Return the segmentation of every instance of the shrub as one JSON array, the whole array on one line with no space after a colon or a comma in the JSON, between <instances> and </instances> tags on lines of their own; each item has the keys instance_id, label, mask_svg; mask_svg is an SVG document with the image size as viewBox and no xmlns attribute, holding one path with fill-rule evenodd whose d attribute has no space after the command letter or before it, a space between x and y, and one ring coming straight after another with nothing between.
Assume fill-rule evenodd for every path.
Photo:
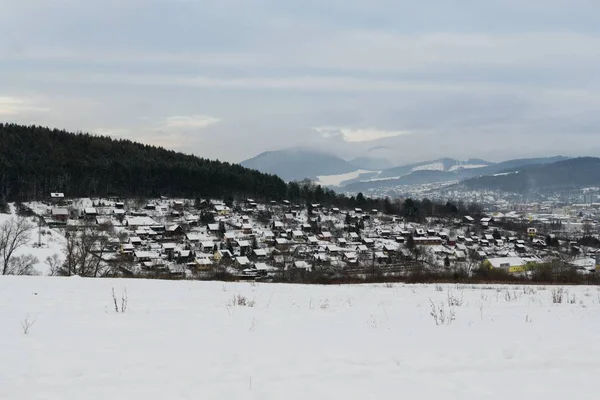
<instances>
[{"instance_id":1,"label":"shrub","mask_svg":"<svg viewBox=\"0 0 600 400\"><path fill-rule=\"evenodd\" d=\"M552 297L552 300L554 304L560 304L563 302L564 294L564 289L562 288L554 288L551 293Z\"/></svg>"},{"instance_id":2,"label":"shrub","mask_svg":"<svg viewBox=\"0 0 600 400\"><path fill-rule=\"evenodd\" d=\"M252 300L248 300L245 296L238 294L237 294L233 296L232 302L232 306L254 307L255 303L256 302Z\"/></svg>"}]
</instances>

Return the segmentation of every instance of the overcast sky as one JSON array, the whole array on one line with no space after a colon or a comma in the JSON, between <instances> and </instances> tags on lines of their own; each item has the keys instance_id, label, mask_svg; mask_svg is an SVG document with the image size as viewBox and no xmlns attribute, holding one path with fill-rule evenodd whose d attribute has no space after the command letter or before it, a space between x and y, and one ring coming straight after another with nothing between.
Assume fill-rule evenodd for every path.
<instances>
[{"instance_id":1,"label":"overcast sky","mask_svg":"<svg viewBox=\"0 0 600 400\"><path fill-rule=\"evenodd\" d=\"M313 146L346 157L368 154L387 157L398 163L424 160L444 156L495 160L540 155L600 155L600 0L215 0L0 0L0 120L38 124L128 138L202 156L237 162L263 151L295 146Z\"/></svg>"}]
</instances>

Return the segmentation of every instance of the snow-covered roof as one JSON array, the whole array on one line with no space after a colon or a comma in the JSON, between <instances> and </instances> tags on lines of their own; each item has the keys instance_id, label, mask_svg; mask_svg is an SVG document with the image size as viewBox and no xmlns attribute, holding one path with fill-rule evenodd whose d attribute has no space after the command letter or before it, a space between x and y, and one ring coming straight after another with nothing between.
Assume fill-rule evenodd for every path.
<instances>
[{"instance_id":1,"label":"snow-covered roof","mask_svg":"<svg viewBox=\"0 0 600 400\"><path fill-rule=\"evenodd\" d=\"M129 226L155 226L159 225L157 221L156 221L150 217L146 216L134 216L136 217L130 216L132 217L126 217L126 224Z\"/></svg>"},{"instance_id":2,"label":"snow-covered roof","mask_svg":"<svg viewBox=\"0 0 600 400\"><path fill-rule=\"evenodd\" d=\"M305 261L295 261L294 263L294 267L301 269L304 269L311 270L311 265Z\"/></svg>"},{"instance_id":3,"label":"snow-covered roof","mask_svg":"<svg viewBox=\"0 0 600 400\"><path fill-rule=\"evenodd\" d=\"M145 251L136 251L134 254L136 258L152 259L156 259L160 258L159 254L155 252Z\"/></svg>"},{"instance_id":4,"label":"snow-covered roof","mask_svg":"<svg viewBox=\"0 0 600 400\"><path fill-rule=\"evenodd\" d=\"M269 271L276 270L278 269L265 263L256 263L254 266L256 270L263 271Z\"/></svg>"},{"instance_id":5,"label":"snow-covered roof","mask_svg":"<svg viewBox=\"0 0 600 400\"><path fill-rule=\"evenodd\" d=\"M250 262L248 258L244 256L242 257L236 257L236 262L241 265L246 265L250 264Z\"/></svg>"},{"instance_id":6,"label":"snow-covered roof","mask_svg":"<svg viewBox=\"0 0 600 400\"><path fill-rule=\"evenodd\" d=\"M67 209L65 208L53 208L52 211L52 215L57 216L64 216L69 215L69 213Z\"/></svg>"},{"instance_id":7,"label":"snow-covered roof","mask_svg":"<svg viewBox=\"0 0 600 400\"><path fill-rule=\"evenodd\" d=\"M519 257L501 257L497 258L490 258L486 260L495 268L506 268L525 265L527 262L523 258Z\"/></svg>"},{"instance_id":8,"label":"snow-covered roof","mask_svg":"<svg viewBox=\"0 0 600 400\"><path fill-rule=\"evenodd\" d=\"M162 244L162 248L165 250L174 250L176 247L177 246L176 243L172 243L168 242L170 243L164 243Z\"/></svg>"},{"instance_id":9,"label":"snow-covered roof","mask_svg":"<svg viewBox=\"0 0 600 400\"><path fill-rule=\"evenodd\" d=\"M186 233L186 238L190 241L200 241L202 236L200 234L196 233L188 233L187 235Z\"/></svg>"}]
</instances>

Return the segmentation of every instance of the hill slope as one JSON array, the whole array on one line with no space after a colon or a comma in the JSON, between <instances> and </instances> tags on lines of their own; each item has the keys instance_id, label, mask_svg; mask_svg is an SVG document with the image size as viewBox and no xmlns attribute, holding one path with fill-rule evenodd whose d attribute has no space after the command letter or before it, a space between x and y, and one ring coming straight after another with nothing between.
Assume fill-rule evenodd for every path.
<instances>
[{"instance_id":1,"label":"hill slope","mask_svg":"<svg viewBox=\"0 0 600 400\"><path fill-rule=\"evenodd\" d=\"M359 182L355 182L349 183L344 186L344 190L352 192L359 192L371 189L385 188L389 187L407 185L416 185L440 182L457 181L457 175L451 172L432 170L422 170L413 172L400 178Z\"/></svg>"},{"instance_id":2,"label":"hill slope","mask_svg":"<svg viewBox=\"0 0 600 400\"><path fill-rule=\"evenodd\" d=\"M248 169L238 165L214 161L125 140L119 140L86 134L72 134L61 130L11 124L0 124L0 200L4 197L9 201L45 198L51 192L59 191L73 197L117 195L122 196L157 196L162 195L191 197L200 196L219 196L239 194L262 198L283 198L286 194L287 186L280 178Z\"/></svg>"},{"instance_id":3,"label":"hill slope","mask_svg":"<svg viewBox=\"0 0 600 400\"><path fill-rule=\"evenodd\" d=\"M301 149L284 149L286 150L270 151L262 153L257 156L239 163L244 167L255 169L264 173L275 174L288 181L306 179L304 178L314 179L318 176L323 176L344 174L356 171L358 168L344 160L335 156L317 151Z\"/></svg>"},{"instance_id":4,"label":"hill slope","mask_svg":"<svg viewBox=\"0 0 600 400\"><path fill-rule=\"evenodd\" d=\"M600 186L600 158L582 157L548 164L536 165L519 168L513 168L499 175L493 176L486 176L467 180L461 183L468 189L486 189L517 193L526 193L548 191L557 191L582 188L588 186Z\"/></svg>"},{"instance_id":5,"label":"hill slope","mask_svg":"<svg viewBox=\"0 0 600 400\"><path fill-rule=\"evenodd\" d=\"M444 172L478 169L492 165L492 163L483 160L475 159L464 161L448 158L444 158L436 160L417 163L391 168L382 171L378 178L398 178L417 171L429 170L427 171L446 171Z\"/></svg>"},{"instance_id":6,"label":"hill slope","mask_svg":"<svg viewBox=\"0 0 600 400\"><path fill-rule=\"evenodd\" d=\"M478 177L489 176L500 173L512 171L534 165L544 165L569 159L562 156L554 157L510 160L498 163L490 163L484 160L472 159L463 162L448 158L434 161L407 165L390 169L368 179L357 179L345 182L345 190L354 191L392 187L404 185L424 184L438 182L461 181Z\"/></svg>"}]
</instances>

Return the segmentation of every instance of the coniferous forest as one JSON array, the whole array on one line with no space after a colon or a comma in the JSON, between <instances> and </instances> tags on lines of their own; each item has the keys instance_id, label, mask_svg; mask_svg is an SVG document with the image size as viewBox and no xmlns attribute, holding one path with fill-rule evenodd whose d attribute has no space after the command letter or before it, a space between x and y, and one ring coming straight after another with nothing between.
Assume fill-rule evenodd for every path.
<instances>
[{"instance_id":1,"label":"coniferous forest","mask_svg":"<svg viewBox=\"0 0 600 400\"><path fill-rule=\"evenodd\" d=\"M256 197L260 199L281 199L287 195L287 184L280 178L244 168L236 164L209 160L127 140L115 140L111 138L80 133L74 134L62 130L12 124L0 124L0 197L8 201L22 201L47 198L50 192L64 192L68 197L107 196L135 197L176 196L186 197L203 196L211 197L240 196Z\"/></svg>"}]
</instances>

